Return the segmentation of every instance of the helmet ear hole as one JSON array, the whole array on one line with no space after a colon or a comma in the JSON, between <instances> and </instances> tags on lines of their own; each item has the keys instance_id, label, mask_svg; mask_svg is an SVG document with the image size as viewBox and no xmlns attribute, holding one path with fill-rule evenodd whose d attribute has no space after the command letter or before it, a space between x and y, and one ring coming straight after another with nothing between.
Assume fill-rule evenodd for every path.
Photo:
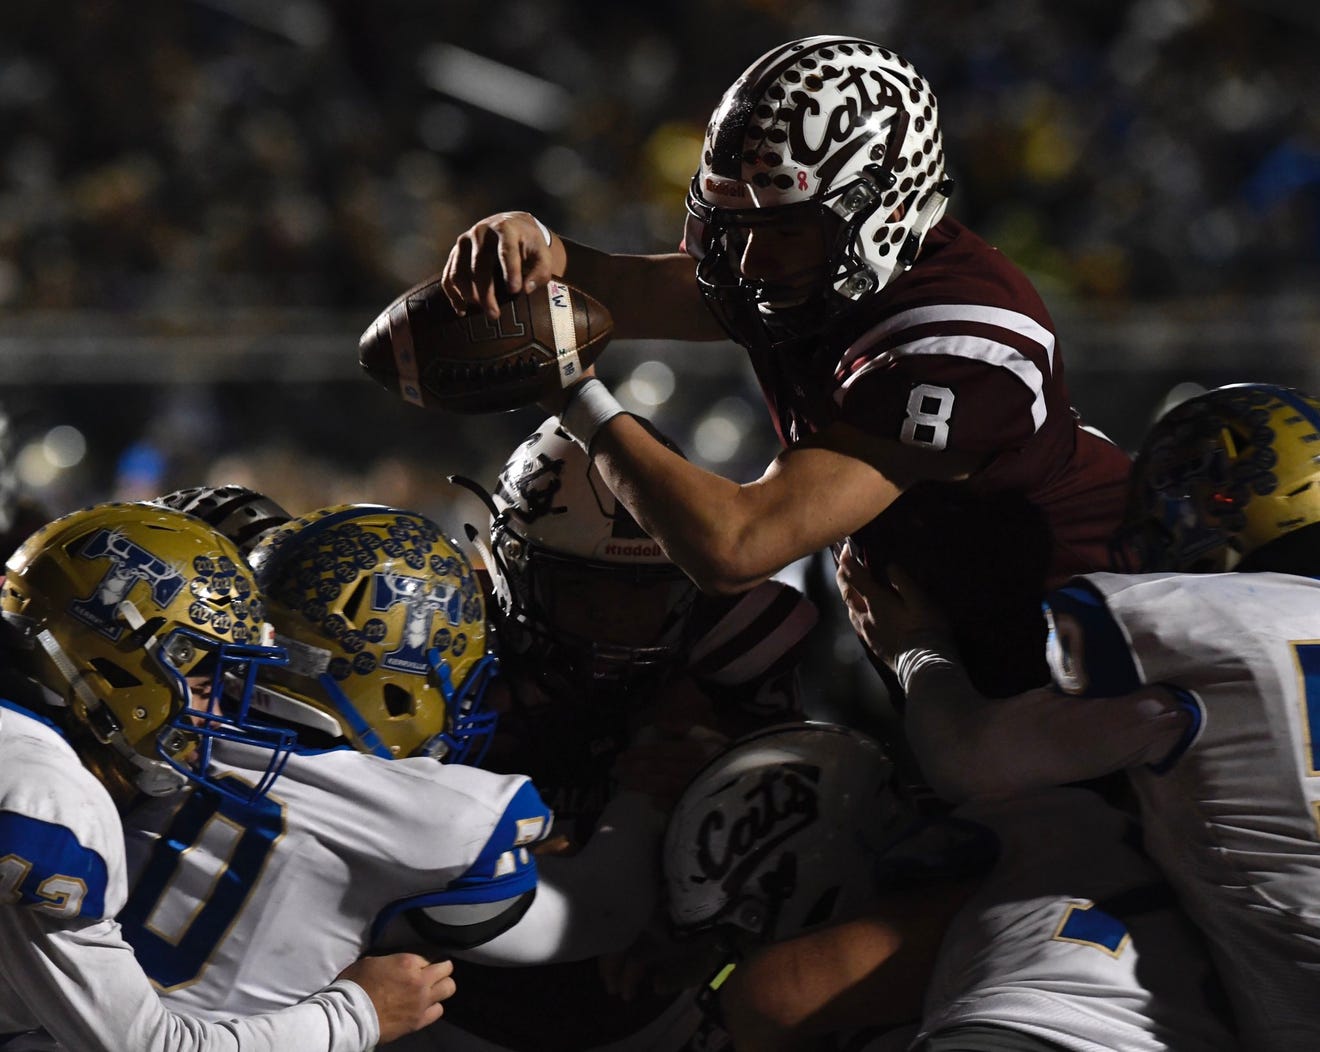
<instances>
[{"instance_id":1,"label":"helmet ear hole","mask_svg":"<svg viewBox=\"0 0 1320 1052\"><path fill-rule=\"evenodd\" d=\"M416 715L416 700L410 692L394 683L385 683L382 692L383 702L389 717L397 718Z\"/></svg>"}]
</instances>

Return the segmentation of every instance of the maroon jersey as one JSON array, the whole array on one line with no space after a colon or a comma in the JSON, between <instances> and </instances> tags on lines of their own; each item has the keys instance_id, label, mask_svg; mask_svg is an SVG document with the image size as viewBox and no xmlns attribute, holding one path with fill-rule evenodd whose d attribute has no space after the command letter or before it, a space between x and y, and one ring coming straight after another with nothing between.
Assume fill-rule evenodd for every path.
<instances>
[{"instance_id":1,"label":"maroon jersey","mask_svg":"<svg viewBox=\"0 0 1320 1052\"><path fill-rule=\"evenodd\" d=\"M870 301L865 314L811 342L777 352L754 344L748 351L781 436L789 444L841 420L872 435L928 449L972 453L980 467L964 483L918 483L851 539L853 548L877 574L891 561L906 566L947 610L974 681L988 695L1011 694L1048 680L1040 603L1046 590L1080 571L1108 567L1108 541L1120 519L1130 461L1118 447L1084 428L1071 406L1051 318L1027 277L997 250L949 217L929 233L918 263Z\"/></svg>"}]
</instances>

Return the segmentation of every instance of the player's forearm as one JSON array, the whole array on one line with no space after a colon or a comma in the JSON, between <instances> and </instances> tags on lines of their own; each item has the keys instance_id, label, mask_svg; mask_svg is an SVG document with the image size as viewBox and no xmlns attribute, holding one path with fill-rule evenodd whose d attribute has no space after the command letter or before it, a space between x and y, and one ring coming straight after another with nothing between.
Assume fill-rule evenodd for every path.
<instances>
[{"instance_id":1,"label":"player's forearm","mask_svg":"<svg viewBox=\"0 0 1320 1052\"><path fill-rule=\"evenodd\" d=\"M974 885L944 884L916 891L884 896L870 915L769 946L738 965L721 991L720 1001L727 1025L740 1052L784 1052L813 1049L822 1035L856 1028L898 1026L919 1016L925 989L949 919L960 909Z\"/></svg>"},{"instance_id":2,"label":"player's forearm","mask_svg":"<svg viewBox=\"0 0 1320 1052\"><path fill-rule=\"evenodd\" d=\"M704 303L695 279L695 262L685 254L649 255L610 254L564 239L566 258L563 276L567 282L591 294L608 308L614 320L614 339L664 339L694 341L719 340L725 334Z\"/></svg>"},{"instance_id":3,"label":"player's forearm","mask_svg":"<svg viewBox=\"0 0 1320 1052\"><path fill-rule=\"evenodd\" d=\"M160 1000L114 922L104 921L74 929L53 930L47 925L6 906L0 910L14 925L0 922L0 942L4 944L5 972L21 978L18 989L36 1022L67 1048L101 1052L123 1052L126 1048L146 1052L361 1052L376 1045L379 1034L376 1013L364 990L354 982L339 982L297 1005L265 1015L221 1020L204 1020L171 1012Z\"/></svg>"},{"instance_id":4,"label":"player's forearm","mask_svg":"<svg viewBox=\"0 0 1320 1052\"><path fill-rule=\"evenodd\" d=\"M607 484L649 536L657 541L669 557L704 590L716 594L733 594L750 589L797 556L778 553L767 543L776 540L767 530L758 539L751 536L759 520L751 513L743 486L703 469L664 447L631 417L617 416L601 429L592 446L595 462Z\"/></svg>"},{"instance_id":5,"label":"player's forearm","mask_svg":"<svg viewBox=\"0 0 1320 1052\"><path fill-rule=\"evenodd\" d=\"M907 690L906 735L931 788L946 800L956 802L976 797L1001 796L1097 777L1140 764L1161 762L1179 743L1191 719L1178 701L1160 690L1145 690L1118 698L1079 698L1062 695L1052 687L1044 687L1009 698L987 699L974 688L950 644L935 635L915 642L897 657L896 669Z\"/></svg>"}]
</instances>

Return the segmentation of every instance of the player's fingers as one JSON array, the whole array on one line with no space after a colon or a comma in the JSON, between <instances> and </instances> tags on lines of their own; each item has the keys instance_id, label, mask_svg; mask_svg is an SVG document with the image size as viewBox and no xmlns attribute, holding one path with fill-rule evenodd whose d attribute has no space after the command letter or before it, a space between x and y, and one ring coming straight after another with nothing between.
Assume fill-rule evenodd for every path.
<instances>
[{"instance_id":1,"label":"player's fingers","mask_svg":"<svg viewBox=\"0 0 1320 1052\"><path fill-rule=\"evenodd\" d=\"M482 310L493 319L499 318L497 275L503 280L499 255L499 236L492 230L486 227L479 238L475 240L472 249L472 282L474 291L473 306Z\"/></svg>"},{"instance_id":2,"label":"player's fingers","mask_svg":"<svg viewBox=\"0 0 1320 1052\"><path fill-rule=\"evenodd\" d=\"M471 230L459 235L452 247L443 272L441 284L456 313L463 315L475 305L475 288L473 283L472 268L473 243Z\"/></svg>"},{"instance_id":3,"label":"player's fingers","mask_svg":"<svg viewBox=\"0 0 1320 1052\"><path fill-rule=\"evenodd\" d=\"M895 562L886 566L886 573L891 583L893 592L902 598L905 605L920 617L927 618L935 613L935 608L927 594L910 573Z\"/></svg>"},{"instance_id":4,"label":"player's fingers","mask_svg":"<svg viewBox=\"0 0 1320 1052\"><path fill-rule=\"evenodd\" d=\"M429 959L415 952L404 951L387 956L394 959L400 968L410 971L421 971L430 965Z\"/></svg>"},{"instance_id":5,"label":"player's fingers","mask_svg":"<svg viewBox=\"0 0 1320 1052\"><path fill-rule=\"evenodd\" d=\"M444 959L427 963L424 968L424 979L434 985L451 979L454 969L452 960Z\"/></svg>"},{"instance_id":6,"label":"player's fingers","mask_svg":"<svg viewBox=\"0 0 1320 1052\"><path fill-rule=\"evenodd\" d=\"M873 617L872 600L880 590L878 584L856 557L852 555L850 548L845 546L840 555L836 573L836 584L846 607L850 621L858 631L862 631L860 622Z\"/></svg>"},{"instance_id":7,"label":"player's fingers","mask_svg":"<svg viewBox=\"0 0 1320 1052\"><path fill-rule=\"evenodd\" d=\"M438 1021L444 1015L444 1006L440 1001L436 1001L425 1009L419 1018L415 1029L420 1030Z\"/></svg>"},{"instance_id":8,"label":"player's fingers","mask_svg":"<svg viewBox=\"0 0 1320 1052\"><path fill-rule=\"evenodd\" d=\"M432 999L436 1002L440 1002L448 999L456 993L457 989L457 985L452 976L447 976L431 986L430 992Z\"/></svg>"},{"instance_id":9,"label":"player's fingers","mask_svg":"<svg viewBox=\"0 0 1320 1052\"><path fill-rule=\"evenodd\" d=\"M510 223L506 223L498 230L497 255L506 286L511 294L517 294L523 290L523 262L527 250L517 228Z\"/></svg>"}]
</instances>

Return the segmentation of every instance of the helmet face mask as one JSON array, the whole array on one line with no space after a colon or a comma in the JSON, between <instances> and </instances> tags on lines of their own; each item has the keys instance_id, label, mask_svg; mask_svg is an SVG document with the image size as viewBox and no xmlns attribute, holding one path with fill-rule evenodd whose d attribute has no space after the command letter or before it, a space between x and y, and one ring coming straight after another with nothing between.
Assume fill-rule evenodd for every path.
<instances>
[{"instance_id":1,"label":"helmet face mask","mask_svg":"<svg viewBox=\"0 0 1320 1052\"><path fill-rule=\"evenodd\" d=\"M1115 542L1117 561L1126 568L1144 571L1221 572L1236 569L1273 542L1320 519L1320 401L1294 389L1266 384L1236 384L1205 392L1174 407L1152 427L1133 466L1127 514Z\"/></svg>"},{"instance_id":2,"label":"helmet face mask","mask_svg":"<svg viewBox=\"0 0 1320 1052\"><path fill-rule=\"evenodd\" d=\"M773 340L810 334L809 327L845 315L914 263L926 233L942 217L952 185L945 175L937 102L927 83L906 60L875 43L850 38L815 37L787 43L761 56L725 93L708 126L702 157L688 194L687 250L699 260L698 279L709 304L735 338L745 338L747 324L763 326ZM827 254L809 312L798 302L788 313L775 306L777 289L740 276L728 232L747 224L755 211L785 217L811 215L826 234Z\"/></svg>"},{"instance_id":3,"label":"helmet face mask","mask_svg":"<svg viewBox=\"0 0 1320 1052\"><path fill-rule=\"evenodd\" d=\"M698 590L644 533L610 491L584 452L550 418L513 453L501 474L493 500L496 509L491 525L492 576L498 602L501 657L507 671L538 682L556 699L611 705L645 702L652 688L672 674L685 656L687 619Z\"/></svg>"},{"instance_id":4,"label":"helmet face mask","mask_svg":"<svg viewBox=\"0 0 1320 1052\"><path fill-rule=\"evenodd\" d=\"M291 653L288 667L263 676L254 704L259 709L382 757L429 756L448 762L479 763L493 731L496 717L485 709L485 692L497 665L487 648L484 601L470 560L433 522L416 513L373 505L341 505L315 511L265 535L252 551L252 562L268 600L277 638Z\"/></svg>"},{"instance_id":5,"label":"helmet face mask","mask_svg":"<svg viewBox=\"0 0 1320 1052\"><path fill-rule=\"evenodd\" d=\"M600 700L616 706L623 694L638 702L674 672L683 655L685 621L696 593L692 582L672 565L632 566L560 555L524 538L507 516L493 528L497 572L505 583L503 593L511 597L511 615L501 618L501 650L508 671L538 679L553 695L590 703Z\"/></svg>"},{"instance_id":6,"label":"helmet face mask","mask_svg":"<svg viewBox=\"0 0 1320 1052\"><path fill-rule=\"evenodd\" d=\"M248 717L252 686L258 668L283 663L284 651L268 645L263 605L250 572L231 542L191 516L145 504L99 505L58 519L35 533L10 559L3 601L5 621L33 643L35 679L68 708L69 717L104 745L137 789L152 795L171 793L190 781L244 802L262 796L278 775L296 739L290 731L272 728ZM266 773L254 787L235 787L210 777L207 767L211 744L217 737L269 750ZM226 680L238 682L239 689L225 691Z\"/></svg>"}]
</instances>

